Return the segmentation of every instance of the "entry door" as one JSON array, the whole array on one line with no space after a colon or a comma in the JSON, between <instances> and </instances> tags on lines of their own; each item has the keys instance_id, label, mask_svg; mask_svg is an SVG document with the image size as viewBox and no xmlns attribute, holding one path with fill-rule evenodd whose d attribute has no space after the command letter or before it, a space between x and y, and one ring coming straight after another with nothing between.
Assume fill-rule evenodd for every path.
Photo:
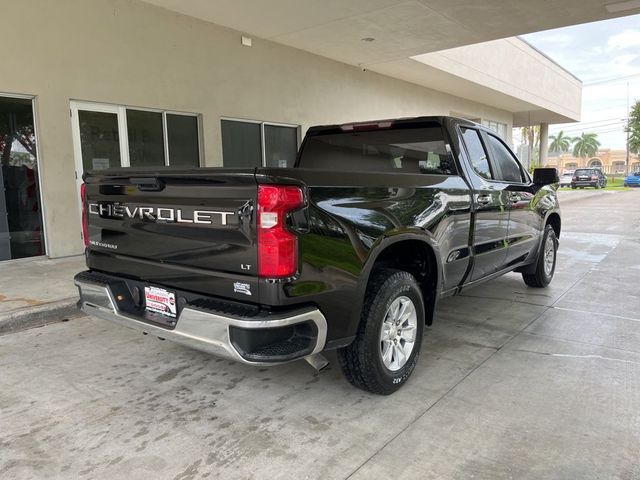
<instances>
[{"instance_id":1,"label":"entry door","mask_svg":"<svg viewBox=\"0 0 640 480\"><path fill-rule=\"evenodd\" d=\"M467 173L473 185L474 202L476 206L473 239L473 246L475 254L473 269L471 273L470 281L476 280L496 272L504 267L506 259L509 216L507 185L496 180L495 170L490 162L489 155L479 131L472 128L460 127L461 135L472 170Z\"/></svg>"},{"instance_id":2,"label":"entry door","mask_svg":"<svg viewBox=\"0 0 640 480\"><path fill-rule=\"evenodd\" d=\"M128 148L126 118L126 111L124 107L72 101L71 106L72 128L76 169L76 183L79 196L82 174L87 170L97 170L124 166L128 166Z\"/></svg>"},{"instance_id":3,"label":"entry door","mask_svg":"<svg viewBox=\"0 0 640 480\"><path fill-rule=\"evenodd\" d=\"M38 169L38 158L33 105L33 99L29 97L6 97L0 95L0 260L6 260L45 255L44 227L42 215Z\"/></svg>"}]
</instances>

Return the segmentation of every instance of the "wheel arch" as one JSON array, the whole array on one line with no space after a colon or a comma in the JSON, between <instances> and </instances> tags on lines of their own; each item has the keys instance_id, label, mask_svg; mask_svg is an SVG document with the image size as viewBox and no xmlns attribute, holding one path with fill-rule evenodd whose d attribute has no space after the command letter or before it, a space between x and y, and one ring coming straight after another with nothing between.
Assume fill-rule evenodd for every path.
<instances>
[{"instance_id":1,"label":"wheel arch","mask_svg":"<svg viewBox=\"0 0 640 480\"><path fill-rule=\"evenodd\" d=\"M442 283L442 262L438 246L434 239L425 233L405 233L384 237L372 250L361 272L358 284L358 308L355 309L353 323L355 332L360 321L360 315L367 287L371 279L372 273L378 268L394 268L407 271L415 276L421 288L425 305L425 321L428 326L432 324L437 299L439 295Z\"/></svg>"}]
</instances>

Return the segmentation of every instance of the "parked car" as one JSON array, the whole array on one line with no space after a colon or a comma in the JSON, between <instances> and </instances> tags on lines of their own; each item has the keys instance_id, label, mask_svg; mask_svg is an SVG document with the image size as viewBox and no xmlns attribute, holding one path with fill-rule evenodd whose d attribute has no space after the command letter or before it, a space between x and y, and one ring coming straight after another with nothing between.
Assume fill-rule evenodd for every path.
<instances>
[{"instance_id":1,"label":"parked car","mask_svg":"<svg viewBox=\"0 0 640 480\"><path fill-rule=\"evenodd\" d=\"M532 287L545 287L553 280L561 222L555 184L559 181L556 169L535 169L533 180L501 138L480 124L449 117L419 117L309 128L293 168L114 169L85 172L83 188L83 224L88 270L74 276L80 292L79 306L90 315L250 365L276 364L304 358L318 368L327 364L320 352L335 349L344 375L354 386L378 394L391 394L408 380L417 363L425 325L432 324L437 301L514 270Z\"/></svg>"},{"instance_id":2,"label":"parked car","mask_svg":"<svg viewBox=\"0 0 640 480\"><path fill-rule=\"evenodd\" d=\"M571 189L590 187L597 188L605 188L607 184L607 178L600 169L594 168L586 168L582 169L576 169L571 180Z\"/></svg>"},{"instance_id":3,"label":"parked car","mask_svg":"<svg viewBox=\"0 0 640 480\"><path fill-rule=\"evenodd\" d=\"M559 182L559 186L562 187L567 187L571 186L571 182L573 177L573 172L565 172L560 178Z\"/></svg>"},{"instance_id":4,"label":"parked car","mask_svg":"<svg viewBox=\"0 0 640 480\"><path fill-rule=\"evenodd\" d=\"M624 186L627 187L636 186L640 186L640 171L635 171L637 172L630 173L624 180Z\"/></svg>"}]
</instances>

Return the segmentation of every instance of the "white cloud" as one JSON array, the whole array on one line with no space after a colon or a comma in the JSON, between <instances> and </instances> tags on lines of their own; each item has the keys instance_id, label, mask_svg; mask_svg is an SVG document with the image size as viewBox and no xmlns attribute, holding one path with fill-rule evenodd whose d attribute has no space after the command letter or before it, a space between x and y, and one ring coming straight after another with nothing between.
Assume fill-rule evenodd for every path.
<instances>
[{"instance_id":1,"label":"white cloud","mask_svg":"<svg viewBox=\"0 0 640 480\"><path fill-rule=\"evenodd\" d=\"M618 34L614 35L608 38L607 44L609 48L616 49L622 49L636 46L640 46L640 30L626 30Z\"/></svg>"}]
</instances>

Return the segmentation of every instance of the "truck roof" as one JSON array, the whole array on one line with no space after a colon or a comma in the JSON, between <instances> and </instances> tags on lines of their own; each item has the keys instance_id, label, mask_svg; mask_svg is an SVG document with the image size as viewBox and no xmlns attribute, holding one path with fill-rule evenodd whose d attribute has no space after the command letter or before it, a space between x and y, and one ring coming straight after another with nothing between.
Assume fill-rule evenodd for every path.
<instances>
[{"instance_id":1,"label":"truck roof","mask_svg":"<svg viewBox=\"0 0 640 480\"><path fill-rule=\"evenodd\" d=\"M416 117L407 117L391 119L370 120L366 121L352 122L342 124L324 125L313 126L309 128L306 135L311 136L322 134L345 132L356 130L371 130L389 128L394 126L413 127L417 127L431 125L435 124L444 125L448 123L452 123L486 128L482 125L474 122L470 120L451 116L420 116Z\"/></svg>"}]
</instances>

